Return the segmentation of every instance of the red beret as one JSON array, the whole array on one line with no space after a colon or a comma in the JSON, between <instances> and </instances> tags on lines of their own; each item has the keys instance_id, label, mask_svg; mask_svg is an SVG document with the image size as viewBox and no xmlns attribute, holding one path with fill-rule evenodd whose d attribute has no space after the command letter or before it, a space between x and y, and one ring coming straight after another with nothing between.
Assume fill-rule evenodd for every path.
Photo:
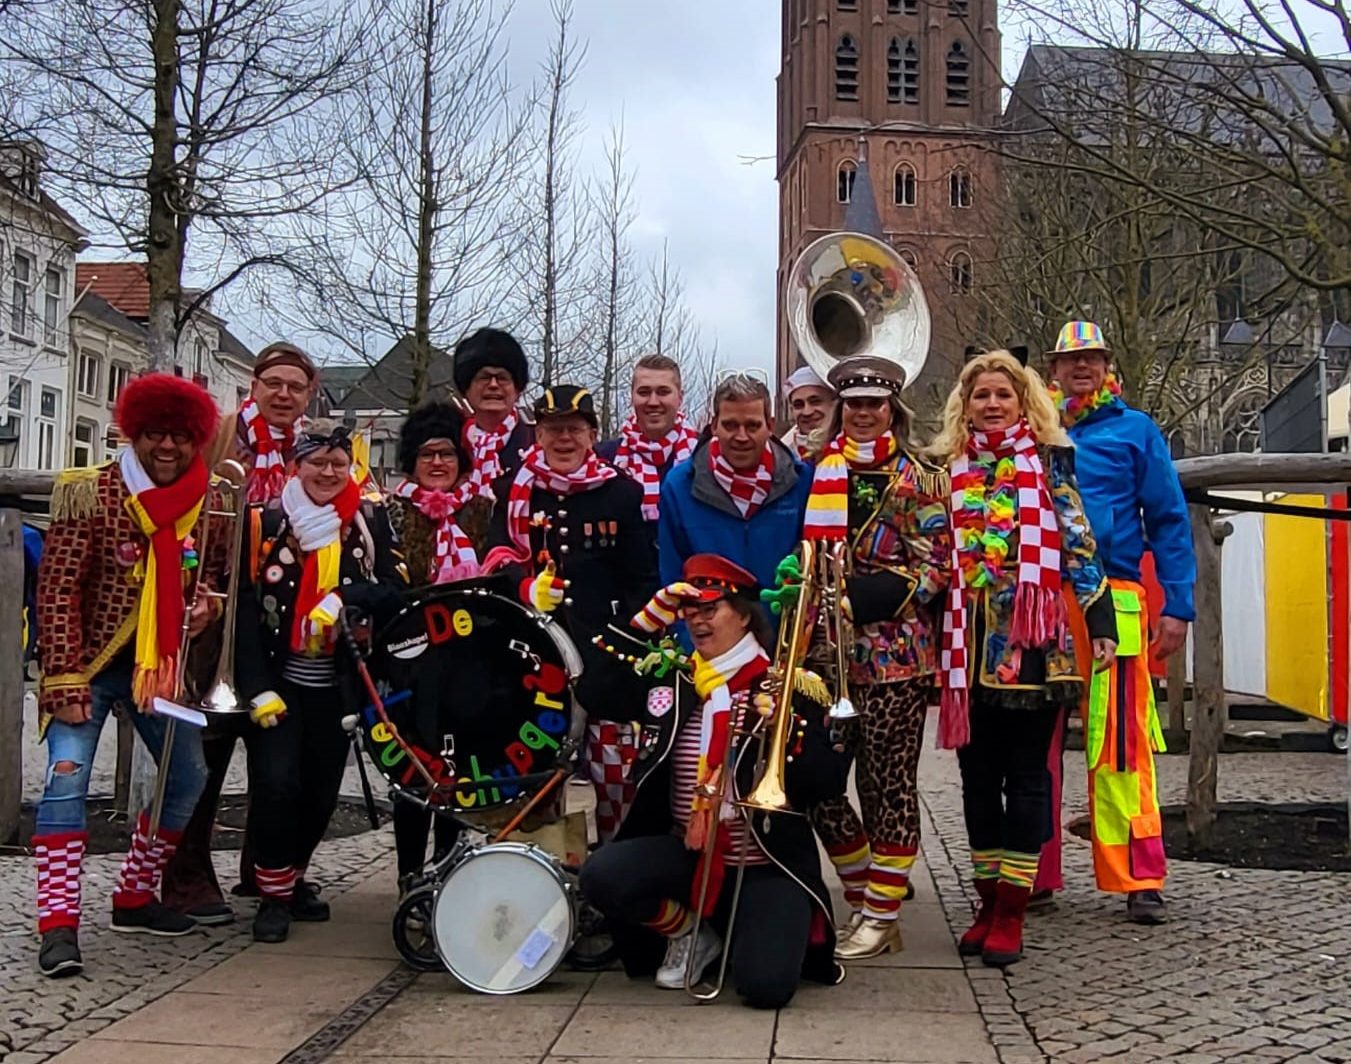
<instances>
[{"instance_id":1,"label":"red beret","mask_svg":"<svg viewBox=\"0 0 1351 1064\"><path fill-rule=\"evenodd\" d=\"M754 591L757 581L753 574L722 556L710 553L691 555L684 564L682 575L683 580L699 589L701 601L711 602L730 595L748 594Z\"/></svg>"},{"instance_id":2,"label":"red beret","mask_svg":"<svg viewBox=\"0 0 1351 1064\"><path fill-rule=\"evenodd\" d=\"M190 380L163 373L151 373L133 380L124 387L117 400L115 420L123 435L133 441L147 430L160 430L188 435L197 447L201 447L214 436L219 418L217 407L208 392Z\"/></svg>"}]
</instances>

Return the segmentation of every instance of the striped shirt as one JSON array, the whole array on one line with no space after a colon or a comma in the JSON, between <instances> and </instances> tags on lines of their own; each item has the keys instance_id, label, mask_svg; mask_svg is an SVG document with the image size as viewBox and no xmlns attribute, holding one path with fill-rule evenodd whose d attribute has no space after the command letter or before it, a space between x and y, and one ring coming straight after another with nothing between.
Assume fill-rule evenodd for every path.
<instances>
[{"instance_id":1,"label":"striped shirt","mask_svg":"<svg viewBox=\"0 0 1351 1064\"><path fill-rule=\"evenodd\" d=\"M282 677L300 687L313 688L325 688L334 686L336 674L334 657L331 653L314 656L293 653L288 655L282 667Z\"/></svg>"},{"instance_id":2,"label":"striped shirt","mask_svg":"<svg viewBox=\"0 0 1351 1064\"><path fill-rule=\"evenodd\" d=\"M697 782L703 707L702 702L690 715L678 732L671 754L672 780L671 803L672 813L682 836L689 824L695 787ZM740 854L747 828L745 817L739 812L726 826L730 842L730 860ZM749 693L733 693L732 709L733 721L738 725L749 701ZM764 865L771 862L752 836L746 864L751 865Z\"/></svg>"}]
</instances>

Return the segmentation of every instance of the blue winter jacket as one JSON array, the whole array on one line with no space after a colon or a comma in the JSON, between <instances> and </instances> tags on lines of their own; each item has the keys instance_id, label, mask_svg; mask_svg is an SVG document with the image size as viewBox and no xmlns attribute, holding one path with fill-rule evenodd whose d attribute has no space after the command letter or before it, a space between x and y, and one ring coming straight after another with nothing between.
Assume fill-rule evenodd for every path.
<instances>
[{"instance_id":1,"label":"blue winter jacket","mask_svg":"<svg viewBox=\"0 0 1351 1064\"><path fill-rule=\"evenodd\" d=\"M674 467L666 477L661 489L658 553L660 576L663 587L680 579L685 559L696 553L717 553L752 572L763 589L773 587L777 563L797 548L801 540L806 504L812 481L811 470L775 438L770 440L775 466L770 489L765 502L749 520L744 519L727 493L718 485L710 470L707 443L700 446L689 460Z\"/></svg>"},{"instance_id":2,"label":"blue winter jacket","mask_svg":"<svg viewBox=\"0 0 1351 1064\"><path fill-rule=\"evenodd\" d=\"M1138 582L1143 552L1148 548L1154 554L1156 574L1165 596L1164 615L1187 621L1194 620L1193 588L1197 574L1186 502L1165 439L1152 418L1118 400L1086 416L1068 431L1076 449L1075 463L1078 482L1085 508L1109 577Z\"/></svg>"}]
</instances>

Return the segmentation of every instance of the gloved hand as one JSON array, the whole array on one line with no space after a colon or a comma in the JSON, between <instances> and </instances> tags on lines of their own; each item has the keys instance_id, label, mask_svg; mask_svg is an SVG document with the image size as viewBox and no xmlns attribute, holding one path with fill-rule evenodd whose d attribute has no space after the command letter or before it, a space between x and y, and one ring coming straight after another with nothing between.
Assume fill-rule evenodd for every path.
<instances>
[{"instance_id":1,"label":"gloved hand","mask_svg":"<svg viewBox=\"0 0 1351 1064\"><path fill-rule=\"evenodd\" d=\"M251 721L264 729L275 727L285 718L287 707L276 691L268 690L251 699L251 708L249 714Z\"/></svg>"},{"instance_id":2,"label":"gloved hand","mask_svg":"<svg viewBox=\"0 0 1351 1064\"><path fill-rule=\"evenodd\" d=\"M755 694L752 699L752 704L757 713L764 718L772 718L776 710L774 695L767 691L762 691Z\"/></svg>"},{"instance_id":3,"label":"gloved hand","mask_svg":"<svg viewBox=\"0 0 1351 1064\"><path fill-rule=\"evenodd\" d=\"M786 608L790 608L795 605L801 592L802 574L800 559L794 554L790 554L781 560L775 568L775 588L760 591L760 599L768 605L771 612L777 616Z\"/></svg>"},{"instance_id":4,"label":"gloved hand","mask_svg":"<svg viewBox=\"0 0 1351 1064\"><path fill-rule=\"evenodd\" d=\"M557 578L555 564L550 560L542 572L528 583L528 603L541 613L550 613L563 603L566 591L571 582Z\"/></svg>"}]
</instances>

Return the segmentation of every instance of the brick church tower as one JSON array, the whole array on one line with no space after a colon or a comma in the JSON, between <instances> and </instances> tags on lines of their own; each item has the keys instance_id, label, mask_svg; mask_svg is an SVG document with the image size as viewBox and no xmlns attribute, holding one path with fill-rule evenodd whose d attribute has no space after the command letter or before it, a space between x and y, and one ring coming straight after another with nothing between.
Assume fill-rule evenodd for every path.
<instances>
[{"instance_id":1,"label":"brick church tower","mask_svg":"<svg viewBox=\"0 0 1351 1064\"><path fill-rule=\"evenodd\" d=\"M783 317L783 283L798 254L818 236L854 225L881 226L877 234L895 247L918 272L933 318L933 341L926 369L910 396L929 411L953 379L965 346L981 334L972 297L997 191L993 156L984 148L999 118L999 37L996 0L783 0L782 63L778 81L778 177L780 200L778 370L781 381L799 362ZM875 196L875 212L863 200Z\"/></svg>"}]
</instances>

